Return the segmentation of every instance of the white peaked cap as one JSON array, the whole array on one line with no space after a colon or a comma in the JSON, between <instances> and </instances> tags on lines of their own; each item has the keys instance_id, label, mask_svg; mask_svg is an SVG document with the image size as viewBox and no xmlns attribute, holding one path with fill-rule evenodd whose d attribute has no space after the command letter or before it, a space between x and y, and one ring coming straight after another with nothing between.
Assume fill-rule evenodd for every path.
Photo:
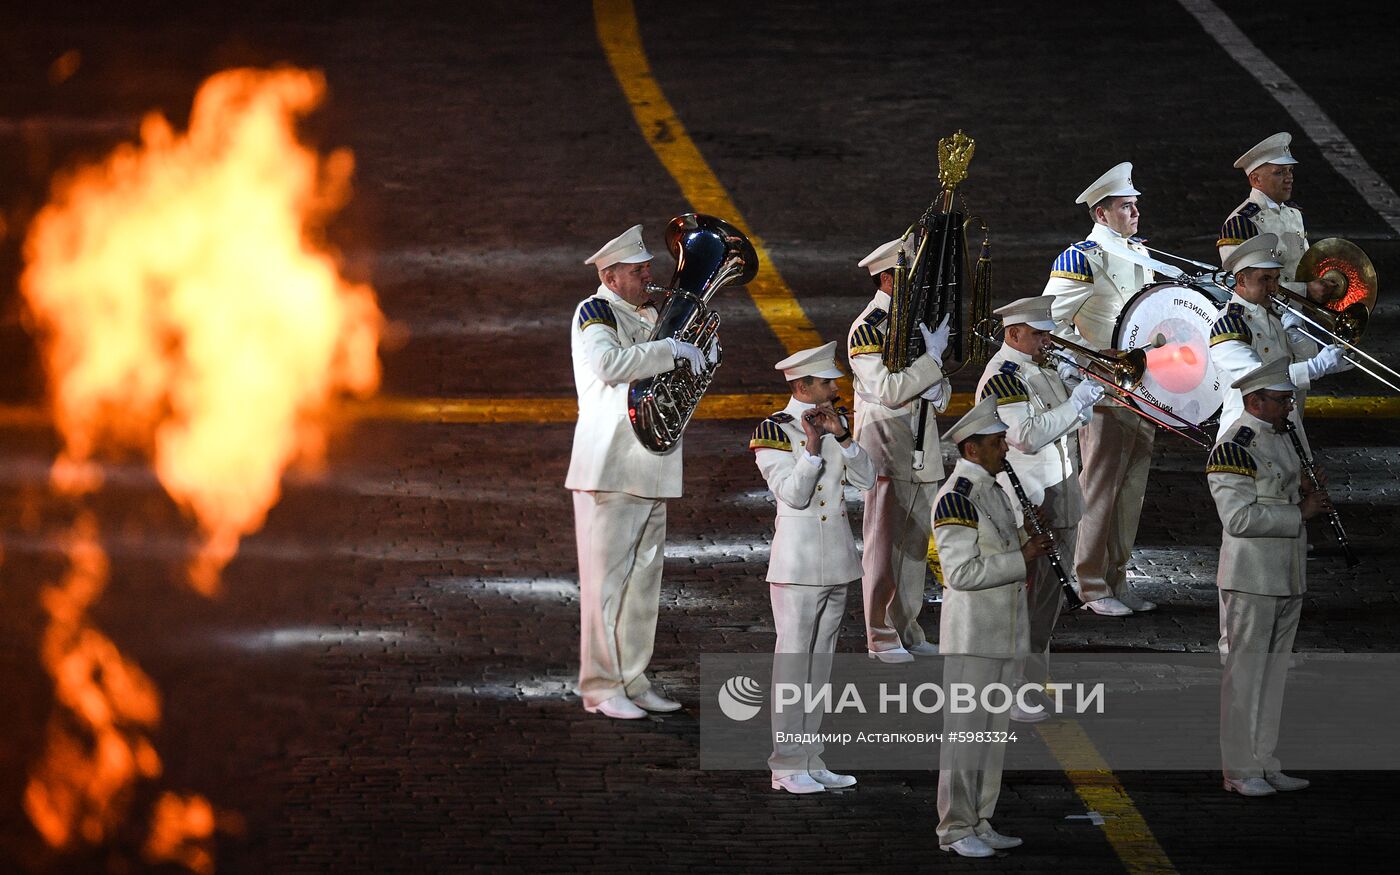
<instances>
[{"instance_id":1,"label":"white peaked cap","mask_svg":"<svg viewBox=\"0 0 1400 875\"><path fill-rule=\"evenodd\" d=\"M997 399L995 394L989 394L980 401L951 428L947 434L948 439L956 444L972 436L994 434L1006 431L1008 427L999 417L997 411Z\"/></svg>"},{"instance_id":2,"label":"white peaked cap","mask_svg":"<svg viewBox=\"0 0 1400 875\"><path fill-rule=\"evenodd\" d=\"M871 276L877 275L896 266L899 254L905 242L903 237L888 242L878 247L858 263L858 266L867 268ZM911 258L911 254L906 253L906 258Z\"/></svg>"},{"instance_id":3,"label":"white peaked cap","mask_svg":"<svg viewBox=\"0 0 1400 875\"><path fill-rule=\"evenodd\" d=\"M1051 304L1054 299L1053 294L1019 299L994 310L995 314L1001 316L1003 325L1008 327L1017 324L1025 324L1035 329L1050 331L1056 327L1051 314Z\"/></svg>"},{"instance_id":4,"label":"white peaked cap","mask_svg":"<svg viewBox=\"0 0 1400 875\"><path fill-rule=\"evenodd\" d=\"M1263 140L1247 151L1234 162L1233 166L1248 174L1264 164L1290 165L1299 163L1291 154L1290 147L1292 136L1286 132L1280 132Z\"/></svg>"},{"instance_id":5,"label":"white peaked cap","mask_svg":"<svg viewBox=\"0 0 1400 875\"><path fill-rule=\"evenodd\" d=\"M844 376L844 372L837 365L835 359L837 344L833 341L819 347L802 350L789 356L776 364L774 369L782 371L785 380L790 381L803 377L810 376L827 379L834 379Z\"/></svg>"},{"instance_id":6,"label":"white peaked cap","mask_svg":"<svg viewBox=\"0 0 1400 875\"><path fill-rule=\"evenodd\" d=\"M1273 360L1251 371L1232 383L1232 388L1239 389L1242 396L1263 389L1273 391L1294 391L1298 387L1290 380L1289 371L1291 360L1287 355Z\"/></svg>"},{"instance_id":7,"label":"white peaked cap","mask_svg":"<svg viewBox=\"0 0 1400 875\"><path fill-rule=\"evenodd\" d=\"M653 256L647 249L642 238L642 225L637 224L607 243L583 263L596 265L599 270L617 263L640 263L652 260Z\"/></svg>"},{"instance_id":8,"label":"white peaked cap","mask_svg":"<svg viewBox=\"0 0 1400 875\"><path fill-rule=\"evenodd\" d=\"M1133 185L1131 177L1133 166L1130 162L1123 162L1113 167L1096 180L1078 196L1075 203L1087 205L1091 207L1107 197L1117 197L1136 196L1141 194Z\"/></svg>"},{"instance_id":9,"label":"white peaked cap","mask_svg":"<svg viewBox=\"0 0 1400 875\"><path fill-rule=\"evenodd\" d=\"M1277 235L1270 233L1264 233L1251 238L1238 246L1222 263L1223 270L1234 273L1246 268L1280 268L1278 247L1279 239Z\"/></svg>"}]
</instances>

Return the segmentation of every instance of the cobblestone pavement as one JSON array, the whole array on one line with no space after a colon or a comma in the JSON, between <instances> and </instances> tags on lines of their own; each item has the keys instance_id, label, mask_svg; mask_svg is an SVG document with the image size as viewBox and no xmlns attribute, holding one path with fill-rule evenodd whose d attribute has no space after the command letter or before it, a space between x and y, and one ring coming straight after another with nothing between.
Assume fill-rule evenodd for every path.
<instances>
[{"instance_id":1,"label":"cobblestone pavement","mask_svg":"<svg viewBox=\"0 0 1400 875\"><path fill-rule=\"evenodd\" d=\"M801 799L770 791L764 774L699 770L698 653L770 651L774 636L763 582L772 509L745 445L752 422L696 421L686 436L686 497L672 503L654 676L686 705L680 714L623 724L584 714L572 690L577 644L577 583L569 499L562 487L573 427L566 423L465 425L359 421L341 430L324 474L294 473L263 531L247 540L212 601L178 586L190 530L139 464L113 464L96 504L114 576L93 620L161 686L165 715L155 742L167 768L151 786L201 793L245 823L217 844L220 872L353 872L490 870L966 870L978 864L937 853L934 774L862 773L856 790ZM152 2L116 11L61 7L4 25L0 92L0 285L6 402L33 403L41 383L13 292L21 234L55 170L134 134L140 112L158 105L180 119L200 78L229 64L288 61L324 69L331 91L307 136L357 154L357 196L332 233L409 339L386 353L386 393L414 397L569 396L566 316L593 285L580 261L607 237L640 220L656 250L663 221L687 206L638 131L600 50L588 4L377 4L252 1L233 11ZM792 3L639 4L636 13L657 80L825 338L841 338L870 288L854 261L912 221L933 194L933 143L959 126L980 138L966 195L994 229L999 302L1038 291L1054 254L1089 230L1074 194L1116 160L1133 160L1153 243L1204 260L1220 220L1246 193L1230 161L1261 136L1297 125L1177 4L1003 4L920 15L917 3L818 8ZM40 587L64 570L56 539L74 512L43 489L56 441L45 428L11 426L0 441L0 870L98 872L133 860L135 832L101 848L58 856L41 848L19 802L55 703L37 656ZM1212 773L1119 773L1116 777L1176 870L1308 870L1342 859L1371 866L1400 852L1388 815L1389 773L1317 773L1309 791L1252 802L1222 793ZM1395 652L1400 621L1392 563L1400 500L1395 420L1322 418L1308 426L1364 565L1347 571L1318 529L1298 649ZM1062 651L1210 650L1216 633L1214 577L1219 531L1195 447L1160 438L1132 572L1161 610L1117 621L1079 613L1063 619L1053 646ZM1400 181L1391 123L1400 105L1386 19L1343 13L1345 52L1311 6L1221 4L1326 110L1392 187ZM1085 813L1069 776L1056 773L1008 773L996 825L1027 844L989 864L998 871L1131 870ZM1394 233L1304 136L1298 186L1313 238L1344 235L1368 249L1385 280L1400 264ZM777 391L770 366L784 351L744 294L730 291L723 301L727 358L714 392ZM1396 362L1396 309L1384 289L1365 345ZM82 52L80 73L60 87L45 78L49 63L70 48ZM839 649L862 648L859 598L851 602ZM1323 392L1378 395L1377 385L1346 374Z\"/></svg>"}]
</instances>

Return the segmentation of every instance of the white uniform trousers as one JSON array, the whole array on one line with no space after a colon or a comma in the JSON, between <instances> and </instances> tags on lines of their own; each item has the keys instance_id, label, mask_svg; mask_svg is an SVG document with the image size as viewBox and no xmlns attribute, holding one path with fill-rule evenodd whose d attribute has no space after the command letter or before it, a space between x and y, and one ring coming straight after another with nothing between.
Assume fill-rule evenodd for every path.
<instances>
[{"instance_id":1,"label":"white uniform trousers","mask_svg":"<svg viewBox=\"0 0 1400 875\"><path fill-rule=\"evenodd\" d=\"M1083 602L1109 597L1120 597L1128 592L1126 574L1137 532L1147 484L1156 427L1149 421L1120 407L1096 409L1093 420L1080 431L1081 466L1080 481L1084 504L1084 514L1080 523L1074 561L1078 591Z\"/></svg>"},{"instance_id":2,"label":"white uniform trousers","mask_svg":"<svg viewBox=\"0 0 1400 875\"><path fill-rule=\"evenodd\" d=\"M932 502L941 484L937 482L921 483L880 476L873 489L866 492L863 525L862 585L868 650L879 651L918 646L927 638L917 620L923 605L930 535L932 531Z\"/></svg>"},{"instance_id":3,"label":"white uniform trousers","mask_svg":"<svg viewBox=\"0 0 1400 875\"><path fill-rule=\"evenodd\" d=\"M949 742L949 732L1007 732L1010 719L1006 710L995 714L980 708L981 691L987 684L998 683L1010 686L1013 673L1013 660L1006 658L949 655L945 659L943 686L946 692L955 683L970 683L977 691L978 707L968 714L946 713L943 727L944 739L940 749L940 767L937 794L938 823L937 834L940 845L950 844L978 831L987 831L999 797L1006 744L986 741ZM1000 702L999 697L993 696L991 701Z\"/></svg>"},{"instance_id":4,"label":"white uniform trousers","mask_svg":"<svg viewBox=\"0 0 1400 875\"><path fill-rule=\"evenodd\" d=\"M1226 777L1236 780L1262 776L1267 771L1280 771L1280 764L1274 754L1278 738L1288 665L1301 613L1303 596L1272 596L1226 590L1220 590L1220 602L1231 646L1226 658L1221 691L1221 746L1223 771Z\"/></svg>"},{"instance_id":5,"label":"white uniform trousers","mask_svg":"<svg viewBox=\"0 0 1400 875\"><path fill-rule=\"evenodd\" d=\"M816 586L770 582L770 597L777 636L772 674L773 690L780 683L809 685L814 692L829 680L832 660L841 623L845 615L848 585ZM776 742L768 763L775 778L826 768L821 758L825 745ZM773 733L799 734L819 732L823 715L820 709L808 715L799 703L771 713Z\"/></svg>"},{"instance_id":6,"label":"white uniform trousers","mask_svg":"<svg viewBox=\"0 0 1400 875\"><path fill-rule=\"evenodd\" d=\"M1043 684L1049 679L1049 645L1065 600L1059 580L1048 557L1043 556L1036 559L1031 566L1027 592L1030 653L1018 662L1017 682ZM1072 558L1075 554L1077 527L1055 527L1053 531L1064 569L1072 577Z\"/></svg>"},{"instance_id":7,"label":"white uniform trousers","mask_svg":"<svg viewBox=\"0 0 1400 875\"><path fill-rule=\"evenodd\" d=\"M666 505L663 499L642 498L625 493L573 491L580 576L580 666L578 691L589 708L621 694L634 698L651 688L645 673L653 651L664 557Z\"/></svg>"}]
</instances>

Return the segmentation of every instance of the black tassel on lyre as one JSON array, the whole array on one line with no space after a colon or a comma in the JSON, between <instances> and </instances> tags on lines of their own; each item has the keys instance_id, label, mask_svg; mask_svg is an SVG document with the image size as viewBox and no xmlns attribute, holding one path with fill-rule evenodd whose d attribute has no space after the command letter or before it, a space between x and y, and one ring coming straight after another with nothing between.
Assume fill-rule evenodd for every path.
<instances>
[{"instance_id":1,"label":"black tassel on lyre","mask_svg":"<svg viewBox=\"0 0 1400 875\"><path fill-rule=\"evenodd\" d=\"M977 332L976 327L992 319L991 301L992 262L990 252L989 236L984 225L984 238L975 267L971 295L969 323L974 328L969 333L968 360L977 365L984 365L994 353L989 340Z\"/></svg>"}]
</instances>

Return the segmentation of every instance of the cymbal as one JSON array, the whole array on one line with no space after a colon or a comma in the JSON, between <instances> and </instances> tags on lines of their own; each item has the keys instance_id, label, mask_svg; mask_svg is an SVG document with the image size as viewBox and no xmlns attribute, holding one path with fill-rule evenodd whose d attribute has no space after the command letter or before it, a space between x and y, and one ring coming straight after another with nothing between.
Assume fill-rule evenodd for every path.
<instances>
[{"instance_id":1,"label":"cymbal","mask_svg":"<svg viewBox=\"0 0 1400 875\"><path fill-rule=\"evenodd\" d=\"M1342 238L1326 238L1312 244L1302 257L1295 274L1297 281L1307 282L1332 272L1339 273L1346 283L1346 291L1342 297L1328 305L1329 309L1339 312L1349 306L1359 302L1364 304L1368 312L1374 308L1378 292L1378 277L1373 263L1360 247Z\"/></svg>"}]
</instances>

